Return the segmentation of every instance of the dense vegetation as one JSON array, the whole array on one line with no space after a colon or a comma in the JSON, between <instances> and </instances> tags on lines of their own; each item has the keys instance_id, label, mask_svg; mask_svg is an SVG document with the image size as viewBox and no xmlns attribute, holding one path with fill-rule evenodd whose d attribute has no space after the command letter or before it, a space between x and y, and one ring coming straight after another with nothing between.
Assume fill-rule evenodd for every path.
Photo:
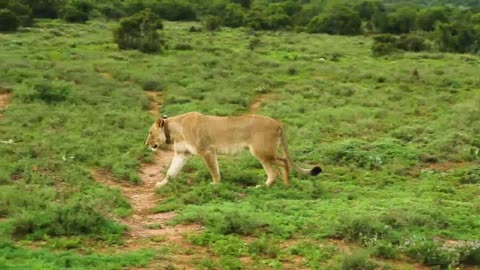
<instances>
[{"instance_id":1,"label":"dense vegetation","mask_svg":"<svg viewBox=\"0 0 480 270\"><path fill-rule=\"evenodd\" d=\"M320 160L327 172L319 178L310 180L294 177L292 188L286 188L279 184L269 190L245 188L264 181L264 173L259 164L246 153L238 157L220 159L225 184L211 188L208 172L199 159L194 159L181 177L159 192L165 197L155 211L180 211L176 222L198 222L206 225L206 233L191 238L192 244L209 248L219 259L204 261L198 265L235 269L239 256L250 256L254 264L275 266L295 256L305 257L305 265L315 269L322 266L353 268L357 265L388 264L388 260L408 257L416 261L445 268L452 264L478 264L479 207L479 106L478 57L435 53L412 53L385 58L371 58L370 38L264 32L253 34L248 31L224 29L213 36L207 33L190 32L192 23L166 23L163 30L171 48L162 54L147 55L134 51L118 51L109 34L116 25L94 22L84 25L71 25L39 20L37 29L1 36L1 69L7 72L2 78L2 86L16 95L1 121L1 141L13 140L14 144L0 144L0 206L2 239L7 256L0 257L0 265L45 265L59 269L62 262L49 260L49 250L75 249L82 253L90 241L121 245L124 228L110 218L129 215L129 206L117 191L96 184L88 171L100 167L108 170L121 181L138 182L137 167L152 156L142 147L145 131L151 120L146 111L148 103L141 87L163 91L165 95L163 112L172 115L194 110L220 115L243 114L256 95L269 93L272 100L265 103L259 112L282 120L287 124L291 149L297 160ZM95 256L90 259L115 265L144 263L152 255L138 253L121 260ZM351 257L326 239L342 239L367 250ZM34 254L13 239L46 240L47 249ZM279 243L297 238L288 248L280 248ZM68 253L68 263L78 260L74 254ZM252 40L257 40L254 51L250 47ZM254 242L242 239L247 234Z\"/></svg>"},{"instance_id":2,"label":"dense vegetation","mask_svg":"<svg viewBox=\"0 0 480 270\"><path fill-rule=\"evenodd\" d=\"M119 1L67 0L35 1L23 0L19 1L3 0L0 3L0 31L12 31L21 26L31 26L34 17L47 18L62 18L69 22L84 22L90 18L105 18L116 19L131 16L139 18L137 14L147 9L154 15L163 19L176 21L205 20L207 30L215 25L214 30L220 25L231 27L248 27L258 30L275 30L279 29L345 35L355 35L363 33L376 33L407 34L422 31L415 37L433 41L434 45L424 49L436 49L441 51L477 53L480 49L480 9L478 1L450 1L454 5L445 5L448 1L428 1L428 6L425 1L392 1L370 0L346 1L304 1L296 0L274 1L228 0L206 1L185 0L181 1L165 0L137 0ZM140 42L144 45L132 46L146 51L159 51L158 45L153 48L144 48L148 41ZM120 48L133 48L123 39L119 44ZM150 33L148 40L156 40L152 44L158 44L159 38Z\"/></svg>"}]
</instances>

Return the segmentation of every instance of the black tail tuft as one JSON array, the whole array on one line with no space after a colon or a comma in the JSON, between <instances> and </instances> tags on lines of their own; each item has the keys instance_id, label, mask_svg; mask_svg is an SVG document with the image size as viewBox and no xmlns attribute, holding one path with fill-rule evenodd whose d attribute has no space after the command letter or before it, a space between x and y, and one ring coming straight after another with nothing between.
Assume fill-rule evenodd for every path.
<instances>
[{"instance_id":1,"label":"black tail tuft","mask_svg":"<svg viewBox=\"0 0 480 270\"><path fill-rule=\"evenodd\" d=\"M313 176L315 176L321 173L322 171L321 167L317 166L316 166L310 171L310 175Z\"/></svg>"}]
</instances>

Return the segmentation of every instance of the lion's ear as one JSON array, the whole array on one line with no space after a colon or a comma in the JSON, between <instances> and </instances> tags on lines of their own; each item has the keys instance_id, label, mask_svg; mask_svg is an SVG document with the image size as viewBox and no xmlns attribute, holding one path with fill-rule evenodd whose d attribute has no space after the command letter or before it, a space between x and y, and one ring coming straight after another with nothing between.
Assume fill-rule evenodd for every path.
<instances>
[{"instance_id":1,"label":"lion's ear","mask_svg":"<svg viewBox=\"0 0 480 270\"><path fill-rule=\"evenodd\" d=\"M161 128L162 127L164 126L164 119L160 118L158 118L156 122L156 125Z\"/></svg>"}]
</instances>

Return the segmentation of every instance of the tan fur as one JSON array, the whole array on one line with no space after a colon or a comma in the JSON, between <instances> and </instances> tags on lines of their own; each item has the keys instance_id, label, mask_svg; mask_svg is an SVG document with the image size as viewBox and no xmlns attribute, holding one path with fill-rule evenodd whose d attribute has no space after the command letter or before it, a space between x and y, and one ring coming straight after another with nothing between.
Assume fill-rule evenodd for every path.
<instances>
[{"instance_id":1,"label":"tan fur","mask_svg":"<svg viewBox=\"0 0 480 270\"><path fill-rule=\"evenodd\" d=\"M214 183L221 182L216 153L229 154L248 148L253 156L260 161L268 177L265 186L271 186L275 181L278 175L277 166L281 169L285 186L289 184L290 165L294 165L289 158L285 135L280 122L268 117L257 115L251 115L224 117L205 115L196 112L192 112L165 119L158 119L151 127L146 143L153 151L166 142L165 125L174 144L175 156L164 180L156 184L158 188L165 185L169 179L175 177L192 154L201 156L210 172ZM279 157L277 153L278 144L283 144L284 156ZM297 167L303 174L311 171Z\"/></svg>"}]
</instances>

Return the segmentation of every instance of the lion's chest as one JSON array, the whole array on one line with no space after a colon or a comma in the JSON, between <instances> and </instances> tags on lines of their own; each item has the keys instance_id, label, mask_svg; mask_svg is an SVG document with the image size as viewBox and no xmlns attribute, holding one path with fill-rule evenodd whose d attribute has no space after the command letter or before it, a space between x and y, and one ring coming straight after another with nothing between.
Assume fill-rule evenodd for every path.
<instances>
[{"instance_id":1,"label":"lion's chest","mask_svg":"<svg viewBox=\"0 0 480 270\"><path fill-rule=\"evenodd\" d=\"M175 142L174 148L175 152L179 153L183 153L198 154L198 149L191 144L187 143L189 142L181 141L183 142Z\"/></svg>"}]
</instances>

